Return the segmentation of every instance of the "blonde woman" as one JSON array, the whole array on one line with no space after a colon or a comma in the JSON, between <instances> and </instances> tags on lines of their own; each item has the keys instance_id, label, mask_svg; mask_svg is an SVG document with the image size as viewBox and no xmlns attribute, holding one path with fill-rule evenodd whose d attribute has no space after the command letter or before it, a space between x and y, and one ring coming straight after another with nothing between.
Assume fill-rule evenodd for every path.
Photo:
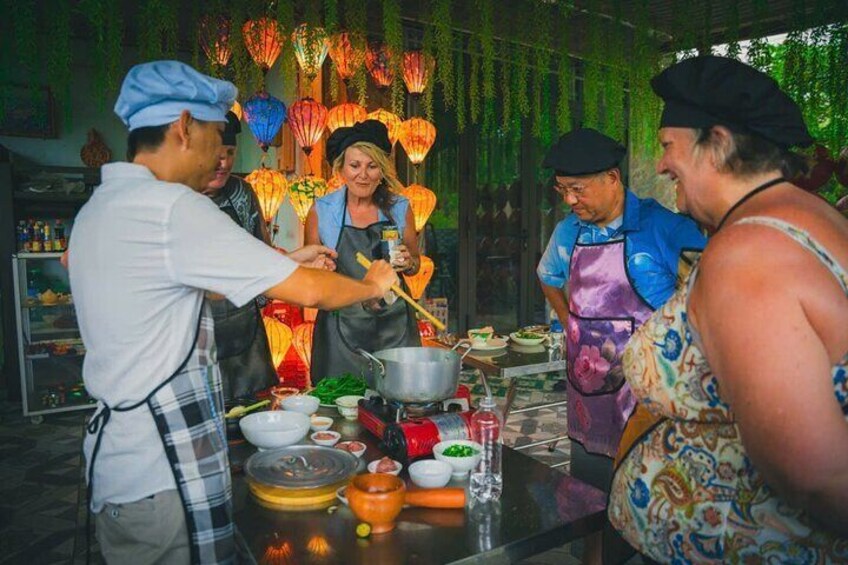
<instances>
[{"instance_id":1,"label":"blonde woman","mask_svg":"<svg viewBox=\"0 0 848 565\"><path fill-rule=\"evenodd\" d=\"M396 270L409 275L417 273L420 263L417 237L411 208L407 199L399 194L402 188L389 157L391 146L385 125L375 120L368 120L355 125L336 129L327 141L327 158L344 183L340 189L316 201L308 215L306 223L305 244L324 244L337 252L336 272L360 279L366 271L356 262L356 253L360 252L370 259L384 258L391 261ZM367 364L364 358L355 351L360 348L372 352L388 348L421 345L414 311L404 302L399 300L388 305L385 301L370 301L334 311L319 311L314 332L311 374L314 383L328 376L338 376L345 373L366 374ZM383 231L396 225L400 241L392 257L383 257Z\"/></svg>"}]
</instances>

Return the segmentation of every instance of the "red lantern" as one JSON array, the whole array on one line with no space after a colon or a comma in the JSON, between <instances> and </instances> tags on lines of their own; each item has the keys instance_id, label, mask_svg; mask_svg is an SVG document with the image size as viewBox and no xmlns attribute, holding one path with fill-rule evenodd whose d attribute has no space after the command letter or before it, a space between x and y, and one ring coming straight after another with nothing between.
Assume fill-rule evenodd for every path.
<instances>
[{"instance_id":1,"label":"red lantern","mask_svg":"<svg viewBox=\"0 0 848 565\"><path fill-rule=\"evenodd\" d=\"M356 123L365 120L367 116L367 112L365 108L358 104L354 103L344 103L336 106L329 110L328 116L327 127L330 133L341 127L348 127L352 126Z\"/></svg>"},{"instance_id":2,"label":"red lantern","mask_svg":"<svg viewBox=\"0 0 848 565\"><path fill-rule=\"evenodd\" d=\"M256 20L248 20L243 27L243 35L246 49L265 74L273 65L280 53L284 39L284 35L280 24L272 18L263 17Z\"/></svg>"},{"instance_id":3,"label":"red lantern","mask_svg":"<svg viewBox=\"0 0 848 565\"><path fill-rule=\"evenodd\" d=\"M298 143L307 155L311 154L312 148L320 139L327 124L328 111L325 106L310 97L306 97L296 102L288 110L288 122Z\"/></svg>"},{"instance_id":4,"label":"red lantern","mask_svg":"<svg viewBox=\"0 0 848 565\"><path fill-rule=\"evenodd\" d=\"M203 51L209 60L214 64L222 67L227 65L232 54L229 43L231 28L231 22L228 17L221 15L217 16L205 15L200 19L198 30L198 41Z\"/></svg>"},{"instance_id":5,"label":"red lantern","mask_svg":"<svg viewBox=\"0 0 848 565\"><path fill-rule=\"evenodd\" d=\"M346 83L352 78L363 63L365 54L361 47L357 48L357 45L361 46L365 42L359 37L346 32L335 35L331 38L329 52L330 57L335 64L337 70L340 76Z\"/></svg>"},{"instance_id":6,"label":"red lantern","mask_svg":"<svg viewBox=\"0 0 848 565\"><path fill-rule=\"evenodd\" d=\"M428 121L422 118L412 118L401 123L399 138L400 142L407 154L411 163L417 165L422 162L431 148L435 140L436 134L436 129L434 125Z\"/></svg>"},{"instance_id":7,"label":"red lantern","mask_svg":"<svg viewBox=\"0 0 848 565\"><path fill-rule=\"evenodd\" d=\"M394 79L393 53L385 43L379 43L377 44L370 44L367 46L365 60L366 68L379 88L385 88L391 85Z\"/></svg>"},{"instance_id":8,"label":"red lantern","mask_svg":"<svg viewBox=\"0 0 848 565\"><path fill-rule=\"evenodd\" d=\"M421 95L427 87L429 81L433 74L435 67L435 59L422 51L413 51L404 53L402 69L402 75L405 83L410 94L415 95Z\"/></svg>"}]
</instances>

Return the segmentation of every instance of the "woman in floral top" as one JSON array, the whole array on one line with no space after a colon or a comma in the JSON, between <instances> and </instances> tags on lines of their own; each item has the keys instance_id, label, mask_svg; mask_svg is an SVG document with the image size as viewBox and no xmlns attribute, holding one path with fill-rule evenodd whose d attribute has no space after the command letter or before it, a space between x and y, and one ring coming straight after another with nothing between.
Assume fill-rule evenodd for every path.
<instances>
[{"instance_id":1,"label":"woman in floral top","mask_svg":"<svg viewBox=\"0 0 848 565\"><path fill-rule=\"evenodd\" d=\"M827 563L848 561L848 297L848 222L823 200L788 183L797 160L787 149L812 143L797 106L765 74L734 60L704 55L671 66L651 82L665 104L659 134L664 153L656 169L677 182L678 207L715 232L687 283L636 332L624 351L624 372L637 399L660 420L632 445L615 473L608 511L611 522L631 544L652 559L663 562Z\"/></svg>"}]
</instances>

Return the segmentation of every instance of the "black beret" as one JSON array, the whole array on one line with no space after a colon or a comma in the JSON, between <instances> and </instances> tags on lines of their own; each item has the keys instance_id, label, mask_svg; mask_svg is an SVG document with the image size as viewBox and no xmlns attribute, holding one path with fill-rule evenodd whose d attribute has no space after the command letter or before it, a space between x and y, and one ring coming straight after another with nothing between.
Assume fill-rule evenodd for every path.
<instances>
[{"instance_id":1,"label":"black beret","mask_svg":"<svg viewBox=\"0 0 848 565\"><path fill-rule=\"evenodd\" d=\"M222 135L222 145L229 146L236 146L237 144L236 136L241 133L241 124L236 114L229 110L226 115L226 119L227 119L224 131Z\"/></svg>"},{"instance_id":2,"label":"black beret","mask_svg":"<svg viewBox=\"0 0 848 565\"><path fill-rule=\"evenodd\" d=\"M332 165L338 156L342 154L351 145L358 142L367 142L376 146L388 154L391 150L391 144L389 140L387 127L382 122L375 120L366 120L349 127L340 127L333 131L326 144L326 154L328 162Z\"/></svg>"},{"instance_id":3,"label":"black beret","mask_svg":"<svg viewBox=\"0 0 848 565\"><path fill-rule=\"evenodd\" d=\"M672 65L650 80L653 90L665 102L660 127L708 128L717 125L722 125L737 133L757 135L785 149L794 146L807 147L813 142L797 104L782 91L776 81L761 71L733 59L714 56L697 56Z\"/></svg>"},{"instance_id":4,"label":"black beret","mask_svg":"<svg viewBox=\"0 0 848 565\"><path fill-rule=\"evenodd\" d=\"M582 176L605 171L618 166L626 152L625 147L611 138L591 128L578 128L563 135L548 151L543 162L543 167L553 168L557 176Z\"/></svg>"}]
</instances>

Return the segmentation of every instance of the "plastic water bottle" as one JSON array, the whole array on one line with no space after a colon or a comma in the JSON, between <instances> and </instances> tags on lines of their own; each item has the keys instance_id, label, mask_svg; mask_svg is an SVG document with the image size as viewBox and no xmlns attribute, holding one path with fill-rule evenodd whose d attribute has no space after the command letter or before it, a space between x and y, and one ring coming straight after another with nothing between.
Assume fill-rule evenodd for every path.
<instances>
[{"instance_id":1,"label":"plastic water bottle","mask_svg":"<svg viewBox=\"0 0 848 565\"><path fill-rule=\"evenodd\" d=\"M550 335L549 333L550 346L549 353L551 360L557 360L561 359L563 354L564 338L563 327L557 316L555 311L551 310Z\"/></svg>"},{"instance_id":2,"label":"plastic water bottle","mask_svg":"<svg viewBox=\"0 0 848 565\"><path fill-rule=\"evenodd\" d=\"M502 451L501 418L492 396L487 396L480 401L479 409L471 416L471 428L472 440L482 445L482 456L476 468L472 470L469 488L472 499L476 502L498 501L502 491L502 476L501 463Z\"/></svg>"}]
</instances>

